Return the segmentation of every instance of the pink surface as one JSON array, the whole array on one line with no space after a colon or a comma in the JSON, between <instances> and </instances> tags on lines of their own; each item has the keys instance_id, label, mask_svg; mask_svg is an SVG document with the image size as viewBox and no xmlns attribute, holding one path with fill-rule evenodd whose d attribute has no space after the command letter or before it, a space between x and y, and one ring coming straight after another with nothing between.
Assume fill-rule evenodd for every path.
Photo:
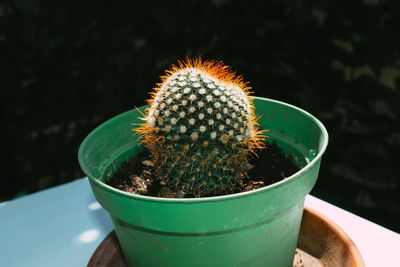
<instances>
[{"instance_id":1,"label":"pink surface","mask_svg":"<svg viewBox=\"0 0 400 267\"><path fill-rule=\"evenodd\" d=\"M357 246L362 256L367 267L400 267L399 255L400 253L400 235L394 232L376 224L321 200L309 195L306 198L305 206L317 211L333 221L343 229L347 233Z\"/></svg>"}]
</instances>

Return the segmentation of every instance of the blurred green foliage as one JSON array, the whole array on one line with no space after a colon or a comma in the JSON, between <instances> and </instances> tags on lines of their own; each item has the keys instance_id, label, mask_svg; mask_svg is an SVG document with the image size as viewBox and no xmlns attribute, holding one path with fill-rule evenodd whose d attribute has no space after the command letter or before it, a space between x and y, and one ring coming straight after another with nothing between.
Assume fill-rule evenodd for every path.
<instances>
[{"instance_id":1,"label":"blurred green foliage","mask_svg":"<svg viewBox=\"0 0 400 267\"><path fill-rule=\"evenodd\" d=\"M397 166L400 155L400 133L398 123L400 96L399 92L400 58L400 2L393 0L350 1L346 0L240 1L228 0L194 1L92 1L9 0L0 4L1 112L1 137L5 145L0 192L0 201L60 184L84 176L77 163L76 155L79 144L90 131L102 122L119 113L143 104L149 92L165 68L188 55L224 61L250 81L256 95L282 100L304 108L318 117L327 127L330 134L330 144L322 165L320 177L313 194L394 230L400 231L399 188L400 183Z\"/></svg>"}]
</instances>

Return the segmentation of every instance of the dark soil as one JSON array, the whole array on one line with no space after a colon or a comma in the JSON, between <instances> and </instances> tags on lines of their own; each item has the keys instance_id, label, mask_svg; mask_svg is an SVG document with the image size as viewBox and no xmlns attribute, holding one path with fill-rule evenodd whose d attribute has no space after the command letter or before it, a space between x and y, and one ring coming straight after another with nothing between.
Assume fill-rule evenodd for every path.
<instances>
[{"instance_id":1,"label":"dark soil","mask_svg":"<svg viewBox=\"0 0 400 267\"><path fill-rule=\"evenodd\" d=\"M244 192L260 188L282 180L300 170L293 162L291 154L285 155L275 142L267 143L266 148L257 152L258 156L249 160L249 168L247 177L243 179L241 188L239 192ZM121 190L136 194L152 196L167 197L180 197L170 189L160 184L157 180L153 180L152 173L152 164L149 152L146 150L137 155L137 156L122 164L119 170L115 172L107 184Z\"/></svg>"}]
</instances>

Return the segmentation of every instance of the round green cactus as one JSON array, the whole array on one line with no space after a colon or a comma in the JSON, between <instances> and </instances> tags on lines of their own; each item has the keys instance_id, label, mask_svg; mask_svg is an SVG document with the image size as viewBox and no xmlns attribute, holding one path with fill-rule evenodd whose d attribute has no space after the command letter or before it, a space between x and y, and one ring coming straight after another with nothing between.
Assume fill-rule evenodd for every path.
<instances>
[{"instance_id":1,"label":"round green cactus","mask_svg":"<svg viewBox=\"0 0 400 267\"><path fill-rule=\"evenodd\" d=\"M163 184L182 193L182 195L192 195L197 197L208 195L228 194L237 191L247 170L247 160L250 154L255 153L255 149L261 147L262 140L254 114L253 100L248 97L250 87L220 62L216 63L211 61L202 62L201 59L191 60L184 62L179 62L179 66L173 66L162 79L162 83L157 85L149 101L150 107L146 111L144 122L137 130L141 135L145 144L150 150L154 162L156 178Z\"/></svg>"}]
</instances>

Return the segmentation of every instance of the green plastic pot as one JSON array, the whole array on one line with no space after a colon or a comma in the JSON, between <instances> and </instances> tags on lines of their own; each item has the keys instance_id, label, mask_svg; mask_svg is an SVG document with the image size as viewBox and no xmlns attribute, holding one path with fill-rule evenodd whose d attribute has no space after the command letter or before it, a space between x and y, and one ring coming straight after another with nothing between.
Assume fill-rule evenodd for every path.
<instances>
[{"instance_id":1,"label":"green plastic pot","mask_svg":"<svg viewBox=\"0 0 400 267\"><path fill-rule=\"evenodd\" d=\"M292 265L300 227L305 197L311 190L316 182L322 155L327 147L328 135L322 123L308 113L292 105L268 99L255 97L256 115L262 115L258 122L264 129L268 129L269 140L273 140L288 153L293 153L296 163L302 166L301 170L288 178L269 186L252 191L215 197L184 199L170 199L137 195L124 192L109 186L105 183L122 162L135 155L141 148L140 143L130 130L132 124L141 123L140 114L137 110L131 110L113 118L101 125L88 135L81 145L78 156L81 167L88 177L96 199L110 214L128 266L202 266L253 266L288 267ZM138 108L143 111L147 106Z\"/></svg>"}]
</instances>

